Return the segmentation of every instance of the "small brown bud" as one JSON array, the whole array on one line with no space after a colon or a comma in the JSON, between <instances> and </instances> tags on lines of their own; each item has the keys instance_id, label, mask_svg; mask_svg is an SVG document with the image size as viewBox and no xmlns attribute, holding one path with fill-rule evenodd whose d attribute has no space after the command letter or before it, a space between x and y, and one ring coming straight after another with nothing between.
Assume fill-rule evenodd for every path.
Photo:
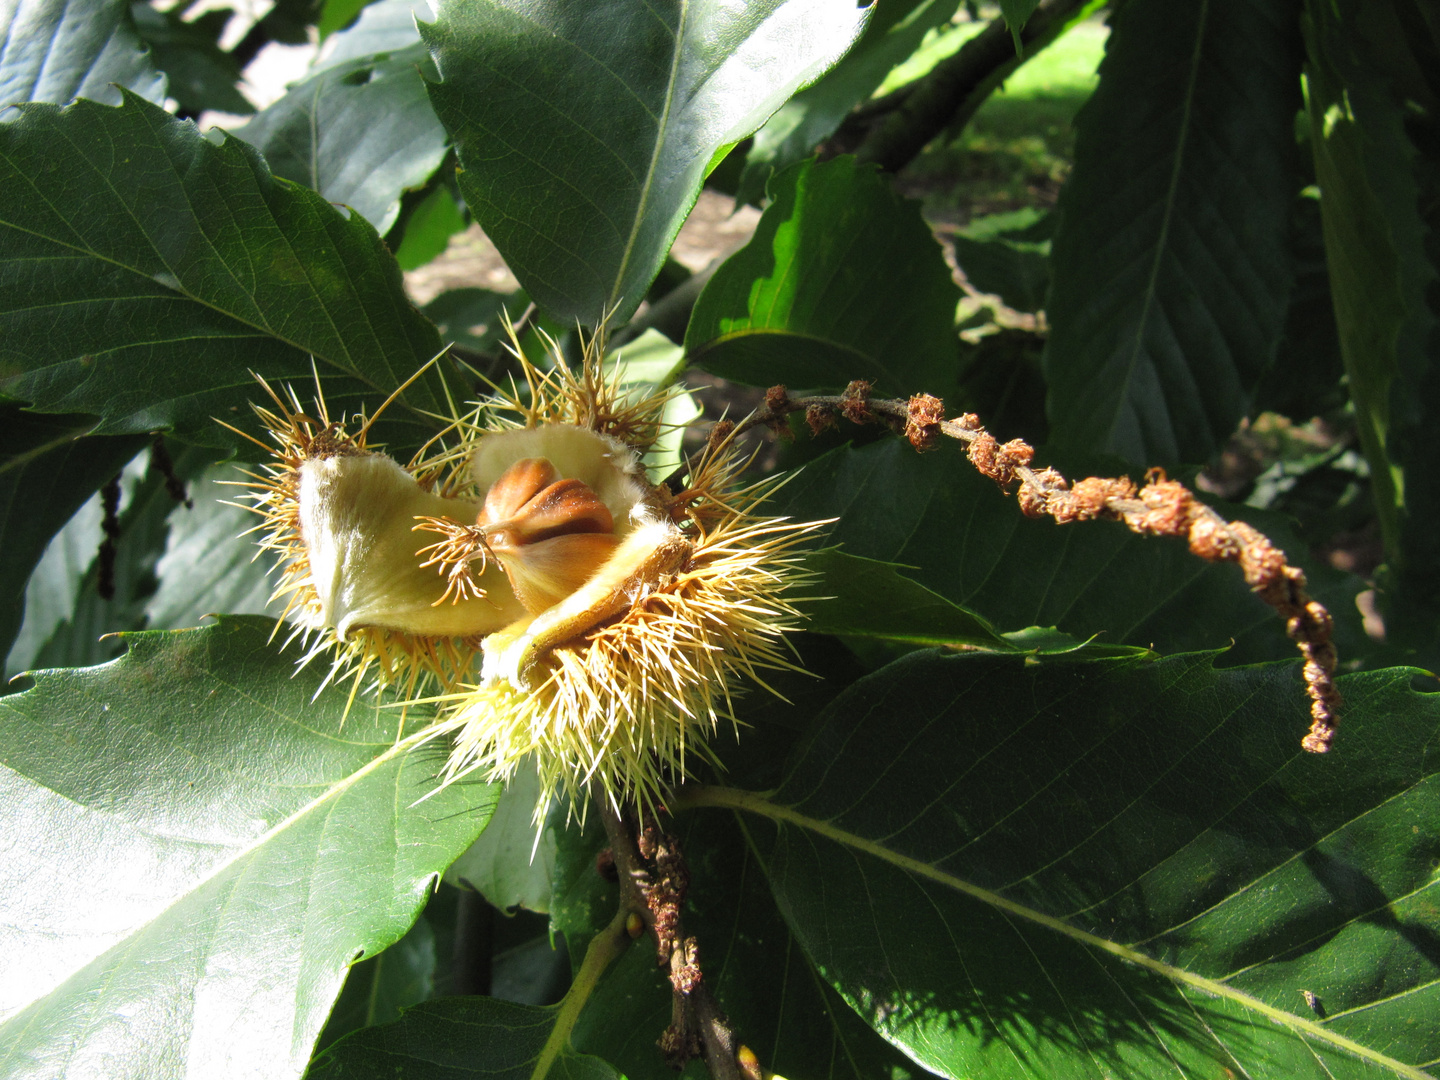
<instances>
[{"instance_id":1,"label":"small brown bud","mask_svg":"<svg viewBox=\"0 0 1440 1080\"><path fill-rule=\"evenodd\" d=\"M943 402L940 398L927 394L913 395L909 400L904 435L917 450L924 451L934 448L940 436L940 425L944 417Z\"/></svg>"},{"instance_id":2,"label":"small brown bud","mask_svg":"<svg viewBox=\"0 0 1440 1080\"><path fill-rule=\"evenodd\" d=\"M757 1056L748 1046L741 1045L736 1052L736 1062L742 1074L749 1080L763 1080L763 1072Z\"/></svg>"},{"instance_id":3,"label":"small brown bud","mask_svg":"<svg viewBox=\"0 0 1440 1080\"><path fill-rule=\"evenodd\" d=\"M822 431L836 427L834 414L830 408L822 405L812 404L806 410L805 418L813 436L818 436Z\"/></svg>"},{"instance_id":4,"label":"small brown bud","mask_svg":"<svg viewBox=\"0 0 1440 1080\"><path fill-rule=\"evenodd\" d=\"M643 918L637 913L632 911L626 915L625 927L627 935L633 940L638 940L644 932L645 926Z\"/></svg>"},{"instance_id":5,"label":"small brown bud","mask_svg":"<svg viewBox=\"0 0 1440 1080\"><path fill-rule=\"evenodd\" d=\"M866 424L874 418L868 404L872 384L865 380L852 380L846 387L842 395L841 412L847 420L857 424Z\"/></svg>"}]
</instances>

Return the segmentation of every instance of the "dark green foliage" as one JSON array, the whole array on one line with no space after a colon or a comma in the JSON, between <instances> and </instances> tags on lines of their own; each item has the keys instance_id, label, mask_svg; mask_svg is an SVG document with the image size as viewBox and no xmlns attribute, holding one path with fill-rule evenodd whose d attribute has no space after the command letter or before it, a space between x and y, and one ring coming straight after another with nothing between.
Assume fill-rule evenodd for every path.
<instances>
[{"instance_id":1,"label":"dark green foliage","mask_svg":"<svg viewBox=\"0 0 1440 1080\"><path fill-rule=\"evenodd\" d=\"M69 415L38 415L25 412L12 402L0 405L0 537L6 557L0 561L0 653L8 653L24 615L26 583L48 542L97 489L112 479L145 443L136 437L84 438L93 425L93 417Z\"/></svg>"},{"instance_id":2,"label":"dark green foliage","mask_svg":"<svg viewBox=\"0 0 1440 1080\"><path fill-rule=\"evenodd\" d=\"M209 444L233 444L211 417L247 423L242 407L255 393L251 371L263 369L270 380L310 382L312 356L332 409L347 409L361 392L381 399L440 350L438 335L403 296L398 270L371 226L358 216L345 217L316 194L275 179L252 148L232 138L217 146L154 106L132 97L117 109L82 101L62 111L52 106L27 106L20 120L0 127L0 243L5 287L0 309L0 388L44 411L88 411L100 417L96 433L117 434L173 427ZM431 376L405 392L397 419L410 409L437 409L442 399ZM417 442L414 424L434 425L410 412L410 439Z\"/></svg>"},{"instance_id":3,"label":"dark green foliage","mask_svg":"<svg viewBox=\"0 0 1440 1080\"><path fill-rule=\"evenodd\" d=\"M716 272L697 303L685 339L690 361L710 373L753 385L784 383L793 391L842 389L850 379L867 378L886 395L945 390L954 382L957 349L952 320L959 293L915 204L898 198L876 169L847 157L821 164L802 162L771 181L771 201L751 242Z\"/></svg>"},{"instance_id":4,"label":"dark green foliage","mask_svg":"<svg viewBox=\"0 0 1440 1080\"><path fill-rule=\"evenodd\" d=\"M166 74L168 95L177 101L183 114L195 116L208 109L241 115L253 112L254 108L237 87L241 74L241 64L219 47L219 39L230 17L228 9L212 10L193 20L185 21L177 11L163 11L140 1L130 6L140 37L150 48L154 63Z\"/></svg>"},{"instance_id":5,"label":"dark green foliage","mask_svg":"<svg viewBox=\"0 0 1440 1080\"><path fill-rule=\"evenodd\" d=\"M1183 1076L1230 1068L1316 1078L1420 1074L1403 1066L1435 1060L1440 1040L1428 1019L1440 964L1431 884L1432 839L1414 824L1429 813L1440 697L1411 692L1404 670L1348 679L1346 763L1298 753L1292 736L1307 720L1294 695L1294 664L1218 674L1201 658L1020 667L1020 661L923 653L863 680L835 702L784 784L770 798L737 797L786 921L829 980L878 1029L942 1076L961 1076L1151 1077L1178 1066ZM1316 993L1335 1020L1322 1027L1306 1006L1300 988Z\"/></svg>"},{"instance_id":6,"label":"dark green foliage","mask_svg":"<svg viewBox=\"0 0 1440 1080\"><path fill-rule=\"evenodd\" d=\"M1384 589L1395 637L1431 666L1440 658L1440 543L1436 515L1440 502L1440 464L1434 434L1440 415L1440 330L1436 252L1425 237L1440 221L1436 208L1437 181L1436 98L1423 81L1398 78L1414 60L1404 37L1375 44L1361 39L1387 35L1386 4L1370 12L1346 3L1316 11L1309 25L1310 125L1318 183L1332 195L1321 203L1336 319L1362 446L1369 462L1388 563ZM1427 56L1424 36L1413 45Z\"/></svg>"},{"instance_id":7,"label":"dark green foliage","mask_svg":"<svg viewBox=\"0 0 1440 1080\"><path fill-rule=\"evenodd\" d=\"M1027 519L951 446L922 456L895 440L860 448L838 450L811 464L785 488L779 500L787 513L803 519L840 518L826 536L846 553L916 567L908 573L927 588L979 614L1003 632L1050 625L1084 639L1098 633L1104 643L1145 646L1164 652L1231 646L1226 663L1286 658L1291 651L1272 610L1252 594L1234 565L1209 565L1194 558L1180 541L1142 538L1115 524L1064 525ZM1366 643L1352 599L1364 586L1360 580L1304 558L1305 546L1287 532L1283 520L1249 511L1239 515L1256 522L1306 569L1315 592L1337 618L1339 645L1348 657L1364 651Z\"/></svg>"},{"instance_id":8,"label":"dark green foliage","mask_svg":"<svg viewBox=\"0 0 1440 1080\"><path fill-rule=\"evenodd\" d=\"M1293 3L1215 0L1174 8L1162 0L1135 0L1117 14L1098 89L1078 120L1075 175L1064 189L1054 247L1054 281L1048 312L1053 330L1045 352L1053 438L1061 449L1110 451L1138 466L1206 461L1249 409L1250 394L1274 358L1294 278L1286 244L1290 211L1298 186L1291 135L1298 100L1299 44Z\"/></svg>"},{"instance_id":9,"label":"dark green foliage","mask_svg":"<svg viewBox=\"0 0 1440 1080\"><path fill-rule=\"evenodd\" d=\"M724 714L656 811L686 857L680 920L729 1029L775 1077L1006 1080L1425 1079L1440 1067L1436 838L1440 694L1424 666L1440 663L1440 17L1420 0L1125 0L1101 21L1075 0L877 0L439 0L283 0L240 36L227 9L103 0L17 0L0 39L0 641L16 680L0 700L0 1073L7 1077L650 1080L676 1075L657 1046L679 1011L651 934L631 943L599 805L541 806L526 763L502 792L477 773L439 789L449 746L425 730L441 708L332 675L323 641L274 622L269 570L233 484L274 461L216 420L258 437L256 373L354 428L447 343L454 350L390 404L372 435L402 462L519 369L504 346L507 313L540 363L577 362L583 334L607 319L625 387L679 386L666 421L742 416L772 387L830 395L861 379L887 398L931 393L1076 479L1163 466L1281 546L1333 618L1344 702L1329 755L1302 753L1309 708L1293 641L1238 568L1111 522L1030 519L946 437L921 453L887 415L800 413L742 433L758 474L789 470L759 513L820 523L795 557L793 665L725 686ZM229 136L172 115L249 111L240 80L268 42L306 43L318 28L325 45L290 91ZM751 241L707 268L674 238L707 180L765 206ZM485 229L524 289L507 296L428 263L473 221ZM666 431L644 461L678 495L708 436L703 428ZM655 690L615 684L610 722L632 723L625 695ZM422 479L474 497L459 452L456 474ZM119 475L119 510L107 524L97 491ZM678 1075L735 1077L692 1056Z\"/></svg>"}]
</instances>

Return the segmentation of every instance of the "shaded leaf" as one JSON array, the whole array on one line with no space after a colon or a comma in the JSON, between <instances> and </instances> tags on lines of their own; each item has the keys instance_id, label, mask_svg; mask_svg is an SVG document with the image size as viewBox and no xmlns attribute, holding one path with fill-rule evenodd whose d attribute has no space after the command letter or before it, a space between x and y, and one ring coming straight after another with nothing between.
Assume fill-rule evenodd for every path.
<instances>
[{"instance_id":1,"label":"shaded leaf","mask_svg":"<svg viewBox=\"0 0 1440 1080\"><path fill-rule=\"evenodd\" d=\"M437 21L422 29L444 81L430 87L436 111L452 135L462 167L459 185L472 211L528 293L555 318L595 323L608 314L623 324L642 300L711 167L803 85L815 79L844 53L863 25L868 11L849 0L761 0L751 3L618 0L569 7L530 0L441 0Z\"/></svg>"},{"instance_id":2,"label":"shaded leaf","mask_svg":"<svg viewBox=\"0 0 1440 1080\"><path fill-rule=\"evenodd\" d=\"M84 438L93 425L94 417L70 415L44 415L27 412L14 403L0 403L0 548L5 554L0 563L0 655L8 655L19 631L26 606L27 583L51 540L104 483L108 482L144 446L145 440L137 437ZM102 539L97 529L89 548L92 555ZM7 675L19 669L7 667Z\"/></svg>"},{"instance_id":3,"label":"shaded leaf","mask_svg":"<svg viewBox=\"0 0 1440 1080\"><path fill-rule=\"evenodd\" d=\"M36 669L89 666L115 659L126 650L120 632L146 629L145 607L156 586L155 568L164 551L170 516L176 504L159 472L151 467L151 453L134 459L121 473L117 537L113 546L110 597L102 596L100 542L104 536L100 496L81 510L52 543L27 589L27 619L16 645L40 646L23 663ZM183 478L203 460L201 451L182 454L177 466ZM40 600L63 601L52 615L29 602L36 591ZM35 628L42 631L38 641L32 636L32 615L50 615ZM60 582L39 579L55 567L65 572Z\"/></svg>"},{"instance_id":4,"label":"shaded leaf","mask_svg":"<svg viewBox=\"0 0 1440 1080\"><path fill-rule=\"evenodd\" d=\"M25 105L21 119L0 128L0 344L1 389L45 411L87 411L102 417L96 433L120 434L174 426L209 444L232 442L209 418L247 419L246 403L258 394L250 371L311 386L312 357L334 414L379 402L439 350L438 335L405 298L398 267L372 228L356 215L347 219L316 194L272 178L254 150L233 137L212 145L193 127L134 97L114 109L82 101L67 108ZM414 444L436 424L414 410L441 410L434 372L412 386L380 426L393 444Z\"/></svg>"},{"instance_id":5,"label":"shaded leaf","mask_svg":"<svg viewBox=\"0 0 1440 1080\"><path fill-rule=\"evenodd\" d=\"M143 1L130 5L139 36L149 46L154 62L166 75L168 96L175 100L184 114L195 116L208 109L245 116L255 111L254 105L239 91L238 84L242 76L241 65L234 56L220 48L219 40L232 13L227 9L213 9L191 19L182 18L183 9L161 10Z\"/></svg>"},{"instance_id":6,"label":"shaded leaf","mask_svg":"<svg viewBox=\"0 0 1440 1080\"><path fill-rule=\"evenodd\" d=\"M558 831L564 827L547 824L537 828L534 815L539 794L538 773L522 768L507 784L496 805L495 811L485 832L447 871L446 880L448 884L464 884L480 892L491 905L502 911L517 907L540 913L548 912Z\"/></svg>"},{"instance_id":7,"label":"shaded leaf","mask_svg":"<svg viewBox=\"0 0 1440 1080\"><path fill-rule=\"evenodd\" d=\"M432 995L436 962L435 934L423 916L415 922L402 938L376 956L369 957L351 967L339 996L317 1042L317 1052L353 1031L399 1019L403 1010L427 1000Z\"/></svg>"},{"instance_id":8,"label":"shaded leaf","mask_svg":"<svg viewBox=\"0 0 1440 1080\"><path fill-rule=\"evenodd\" d=\"M120 86L158 104L165 98L166 82L136 32L128 1L118 0L13 0L0 14L0 39L6 46L0 53L0 117L12 121L17 114L5 107L27 101L64 104L79 96L113 105L120 101Z\"/></svg>"},{"instance_id":9,"label":"shaded leaf","mask_svg":"<svg viewBox=\"0 0 1440 1080\"><path fill-rule=\"evenodd\" d=\"M1232 646L1224 661L1230 664L1291 657L1293 647L1274 611L1251 593L1235 565L1206 563L1190 554L1183 541L1141 537L1113 522L1065 524L1027 518L951 445L922 456L896 439L858 449L841 448L809 464L775 496L776 510L801 519L841 518L827 534L845 553L915 567L906 575L1005 630L1050 626L1083 639L1099 634L1098 643L1138 645L1164 652ZM1312 594L1327 605L1337 622L1336 643L1343 657L1360 656L1368 645L1353 601L1364 582L1306 557L1306 547L1278 515L1226 505L1223 514L1252 522L1279 544L1308 575Z\"/></svg>"},{"instance_id":10,"label":"shaded leaf","mask_svg":"<svg viewBox=\"0 0 1440 1080\"><path fill-rule=\"evenodd\" d=\"M243 535L261 521L255 514L233 504L238 492L227 484L244 479L236 465L227 463L204 468L187 486L193 507L170 505L163 550L154 569L159 585L144 607L148 628L173 629L198 625L205 616L213 614L270 614L278 617L283 604L272 608L269 602L274 582L268 575L274 556L259 553L254 536Z\"/></svg>"},{"instance_id":11,"label":"shaded leaf","mask_svg":"<svg viewBox=\"0 0 1440 1080\"><path fill-rule=\"evenodd\" d=\"M719 268L701 293L685 335L690 362L721 377L755 385L785 384L793 391L840 388L852 379L869 379L884 393L944 392L954 383L959 347L952 324L960 293L916 202L901 199L875 166L859 165L849 156L823 163L803 161L772 180L771 203L762 215L753 239Z\"/></svg>"},{"instance_id":12,"label":"shaded leaf","mask_svg":"<svg viewBox=\"0 0 1440 1080\"><path fill-rule=\"evenodd\" d=\"M1292 246L1296 277L1276 360L1256 388L1254 408L1256 412L1277 411L1299 424L1346 406L1349 388L1342 384L1344 370L1323 236L1318 189L1311 189L1310 193L1296 200L1292 216Z\"/></svg>"},{"instance_id":13,"label":"shaded leaf","mask_svg":"<svg viewBox=\"0 0 1440 1080\"><path fill-rule=\"evenodd\" d=\"M1294 7L1286 0L1211 0L1176 10L1162 0L1140 0L1116 12L1097 91L1078 116L1074 172L1062 191L1052 261L1054 280L1047 311L1052 329L1045 359L1053 440L1066 451L1110 451L1139 466L1207 461L1248 411L1252 391L1275 355L1293 278L1287 240L1290 209L1299 184L1294 168L1293 125L1298 99L1299 52Z\"/></svg>"},{"instance_id":14,"label":"shaded leaf","mask_svg":"<svg viewBox=\"0 0 1440 1080\"><path fill-rule=\"evenodd\" d=\"M466 1077L488 1080L539 1080L546 1076L567 1080L617 1080L619 1074L602 1060L561 1048L547 1071L538 1073L536 1063L555 1025L558 1008L521 1005L486 997L471 996L434 1000L409 1009L399 1021L355 1032L322 1054L307 1073L308 1080L456 1080Z\"/></svg>"},{"instance_id":15,"label":"shaded leaf","mask_svg":"<svg viewBox=\"0 0 1440 1080\"><path fill-rule=\"evenodd\" d=\"M300 1076L350 963L399 939L418 913L433 882L485 825L495 793L488 785L454 785L417 804L434 787L439 758L395 741L398 712L357 704L341 727L347 696L342 689L315 698L322 664L294 672L296 654L269 643L270 620L226 619L214 628L132 636L126 657L105 667L40 674L35 689L0 702L0 786L9 854L0 864L0 1015L0 1068L11 1077L108 1074L116 1061L132 1076Z\"/></svg>"},{"instance_id":16,"label":"shaded leaf","mask_svg":"<svg viewBox=\"0 0 1440 1080\"><path fill-rule=\"evenodd\" d=\"M1433 816L1440 696L1410 691L1411 671L1396 669L1343 679L1347 724L1333 757L1303 754L1297 742L1308 721L1296 663L1216 672L1205 657L1083 665L929 653L913 655L856 684L833 704L773 798L724 788L695 791L685 802L742 809L787 921L817 966L863 1017L923 1064L948 1076L1149 1079L1157 1076L1424 1077L1417 1066L1440 1056L1440 1033L1431 1022L1440 975L1433 837L1413 824ZM1302 988L1320 997L1330 1018L1322 1023L1305 1005Z\"/></svg>"},{"instance_id":17,"label":"shaded leaf","mask_svg":"<svg viewBox=\"0 0 1440 1080\"><path fill-rule=\"evenodd\" d=\"M445 252L452 236L464 230L468 223L463 211L446 185L439 184L415 207L403 224L403 235L395 256L404 271L408 272L427 264Z\"/></svg>"},{"instance_id":18,"label":"shaded leaf","mask_svg":"<svg viewBox=\"0 0 1440 1080\"><path fill-rule=\"evenodd\" d=\"M755 133L753 145L746 156L736 195L737 202L761 205L769 177L809 156L821 142L834 133L853 107L869 98L897 65L912 56L932 29L945 25L959 8L958 0L877 0L864 32L851 50L818 81L793 96Z\"/></svg>"},{"instance_id":19,"label":"shaded leaf","mask_svg":"<svg viewBox=\"0 0 1440 1080\"><path fill-rule=\"evenodd\" d=\"M1425 664L1440 662L1440 568L1440 460L1433 435L1440 416L1440 384L1436 377L1437 312L1426 301L1437 285L1437 252L1427 252L1421 205L1433 204L1440 182L1420 199L1425 172L1402 122L1411 108L1392 94L1384 65L1377 64L1356 37L1375 17L1347 4L1316 13L1311 26L1309 115L1317 178L1323 193L1321 209L1336 321L1361 443L1368 461L1387 557L1387 633L1393 641L1421 648Z\"/></svg>"},{"instance_id":20,"label":"shaded leaf","mask_svg":"<svg viewBox=\"0 0 1440 1080\"><path fill-rule=\"evenodd\" d=\"M328 201L349 206L384 235L399 215L401 195L425 184L440 165L447 151L447 136L429 104L422 73L435 74L426 50L418 42L395 51L330 62L289 89L279 100L262 111L235 133L261 151L274 174L320 192Z\"/></svg>"},{"instance_id":21,"label":"shaded leaf","mask_svg":"<svg viewBox=\"0 0 1440 1080\"><path fill-rule=\"evenodd\" d=\"M807 554L804 568L818 576L804 591L816 598L803 603L806 628L813 632L876 638L920 645L963 644L1005 650L1011 648L983 618L899 573L894 565L831 549Z\"/></svg>"},{"instance_id":22,"label":"shaded leaf","mask_svg":"<svg viewBox=\"0 0 1440 1080\"><path fill-rule=\"evenodd\" d=\"M507 294L479 288L468 287L446 290L421 309L437 325L443 342L452 342L483 353L500 353L507 338L503 329L502 312L507 312L513 320L519 320L530 302L523 291Z\"/></svg>"},{"instance_id":23,"label":"shaded leaf","mask_svg":"<svg viewBox=\"0 0 1440 1080\"><path fill-rule=\"evenodd\" d=\"M979 241L957 234L952 239L957 262L972 286L979 292L998 295L1006 306L1020 312L1037 312L1044 307L1050 281L1049 244L1018 241L1001 238L985 241Z\"/></svg>"}]
</instances>

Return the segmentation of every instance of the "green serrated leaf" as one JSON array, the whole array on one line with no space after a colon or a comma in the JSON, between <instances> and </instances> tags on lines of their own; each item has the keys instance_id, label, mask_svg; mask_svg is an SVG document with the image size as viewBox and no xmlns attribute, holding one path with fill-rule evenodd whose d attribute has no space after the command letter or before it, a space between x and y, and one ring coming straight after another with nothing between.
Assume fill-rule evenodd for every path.
<instances>
[{"instance_id":1,"label":"green serrated leaf","mask_svg":"<svg viewBox=\"0 0 1440 1080\"><path fill-rule=\"evenodd\" d=\"M1006 630L1051 626L1085 640L1096 634L1100 644L1142 646L1164 652L1232 646L1225 662L1243 663L1292 657L1293 646L1273 611L1250 591L1236 566L1205 563L1189 553L1183 541L1141 537L1112 522L1063 525L1028 518L951 445L923 455L896 439L859 449L843 448L810 463L775 496L775 509L798 519L841 518L827 536L849 554L915 567L907 576ZM1251 522L1277 542L1307 573L1312 593L1329 607L1337 623L1336 642L1342 656L1360 657L1368 646L1353 599L1365 586L1362 580L1308 558L1306 547L1281 516L1227 505L1222 512Z\"/></svg>"},{"instance_id":2,"label":"green serrated leaf","mask_svg":"<svg viewBox=\"0 0 1440 1080\"><path fill-rule=\"evenodd\" d=\"M84 411L101 416L97 434L134 433L173 426L212 446L235 442L210 417L243 424L257 390L250 372L312 386L312 359L334 415L378 403L440 350L437 332L406 300L398 267L368 222L330 207L320 195L273 178L253 149L233 137L212 145L190 124L128 94L124 105L114 109L82 101L65 109L27 104L19 120L0 126L0 387L45 412ZM404 445L420 443L439 423L420 412L442 410L438 376L431 372L411 386L387 415L390 441Z\"/></svg>"},{"instance_id":3,"label":"green serrated leaf","mask_svg":"<svg viewBox=\"0 0 1440 1080\"><path fill-rule=\"evenodd\" d=\"M135 30L128 0L16 0L0 12L0 40L7 44L0 52L0 117L12 121L16 114L7 107L26 101L64 104L79 96L113 105L121 100L120 86L158 104L165 98L166 82Z\"/></svg>"},{"instance_id":4,"label":"green serrated leaf","mask_svg":"<svg viewBox=\"0 0 1440 1080\"><path fill-rule=\"evenodd\" d=\"M8 655L21 627L27 585L48 544L98 488L116 475L145 445L141 437L84 438L95 422L93 417L69 415L48 416L26 412L13 403L0 403L0 548L5 554L0 563L0 655ZM99 547L98 532L92 546Z\"/></svg>"},{"instance_id":5,"label":"green serrated leaf","mask_svg":"<svg viewBox=\"0 0 1440 1080\"><path fill-rule=\"evenodd\" d=\"M1162 0L1138 0L1116 13L1096 92L1078 116L1074 174L1063 188L1052 258L1053 281L1047 312L1051 327L1045 355L1052 439L1064 452L1110 451L1138 466L1207 461L1247 412L1254 388L1275 355L1294 275L1288 248L1289 213L1300 183L1292 161L1300 60L1294 8L1287 0L1208 0L1174 9Z\"/></svg>"},{"instance_id":6,"label":"green serrated leaf","mask_svg":"<svg viewBox=\"0 0 1440 1080\"><path fill-rule=\"evenodd\" d=\"M1017 54L1024 54L1020 34L1030 17L1039 5L1039 0L999 0L1001 11L1014 40Z\"/></svg>"},{"instance_id":7,"label":"green serrated leaf","mask_svg":"<svg viewBox=\"0 0 1440 1080\"><path fill-rule=\"evenodd\" d=\"M183 9L162 10L145 2L134 2L130 7L139 36L148 45L155 64L165 73L167 94L177 102L181 110L193 117L209 109L242 116L254 113L254 105L238 90L243 68L235 57L218 45L230 16L230 11L213 9L190 19L182 18Z\"/></svg>"},{"instance_id":8,"label":"green serrated leaf","mask_svg":"<svg viewBox=\"0 0 1440 1080\"><path fill-rule=\"evenodd\" d=\"M1346 727L1331 757L1304 754L1297 745L1308 721L1297 663L1217 672L1202 655L1145 663L1026 665L1019 659L920 653L861 681L836 700L773 797L725 788L693 790L679 804L741 809L787 921L817 967L863 1017L925 1066L949 1077L1147 1080L1159 1076L1413 1077L1440 1055L1440 1031L1432 1022L1440 981L1433 836L1417 824L1434 818L1440 695L1413 693L1407 669L1344 678ZM1306 990L1317 999L1325 1020L1307 1005Z\"/></svg>"},{"instance_id":9,"label":"green serrated leaf","mask_svg":"<svg viewBox=\"0 0 1440 1080\"><path fill-rule=\"evenodd\" d=\"M868 11L849 0L767 0L739 5L713 0L609 0L601 5L563 6L531 0L441 0L436 21L421 30L444 80L430 87L436 111L452 135L462 168L459 184L469 206L527 292L555 318L596 324L605 316L622 325L639 305L696 198L716 152L748 136L800 87L818 77L844 53L863 26Z\"/></svg>"},{"instance_id":10,"label":"green serrated leaf","mask_svg":"<svg viewBox=\"0 0 1440 1080\"><path fill-rule=\"evenodd\" d=\"M958 0L877 0L864 32L847 54L818 81L793 96L755 134L752 147L747 154L736 197L737 202L761 205L769 177L811 155L817 145L834 133L851 109L871 96L896 66L911 57L934 29L946 25L958 9Z\"/></svg>"},{"instance_id":11,"label":"green serrated leaf","mask_svg":"<svg viewBox=\"0 0 1440 1080\"><path fill-rule=\"evenodd\" d=\"M0 864L0 1070L9 1077L103 1075L163 1078L201 1075L298 1077L351 963L401 938L442 871L484 829L496 792L488 785L453 785L420 802L435 789L440 752L416 752L414 736L396 743L399 712L358 703L345 718L345 690L315 696L323 664L294 671L298 650L283 651L269 641L272 620L241 618L198 630L133 635L125 658L100 668L40 673L35 689L0 701L0 801L7 835L23 839Z\"/></svg>"},{"instance_id":12,"label":"green serrated leaf","mask_svg":"<svg viewBox=\"0 0 1440 1080\"><path fill-rule=\"evenodd\" d=\"M803 603L806 629L820 633L874 638L920 645L962 644L1004 650L1011 647L984 618L903 575L895 565L828 549L805 556L805 569L818 576L804 590L816 598Z\"/></svg>"},{"instance_id":13,"label":"green serrated leaf","mask_svg":"<svg viewBox=\"0 0 1440 1080\"><path fill-rule=\"evenodd\" d=\"M337 1043L318 1058L307 1075L307 1080L543 1080L547 1076L569 1080L619 1080L619 1074L603 1060L562 1049L544 1072L535 1067L554 1028L559 1007L526 1006L484 997L462 997L430 1001L408 1010L398 1022L362 1030Z\"/></svg>"},{"instance_id":14,"label":"green serrated leaf","mask_svg":"<svg viewBox=\"0 0 1440 1080\"><path fill-rule=\"evenodd\" d=\"M868 379L883 393L943 392L955 382L959 346L952 327L960 292L916 203L900 198L875 166L859 165L849 156L822 163L807 160L776 177L770 185L771 204L764 212L751 241L718 269L699 297L685 336L691 363L725 378L754 385L786 384L792 391L842 387L853 379Z\"/></svg>"},{"instance_id":15,"label":"green serrated leaf","mask_svg":"<svg viewBox=\"0 0 1440 1080\"><path fill-rule=\"evenodd\" d=\"M261 151L274 174L320 192L329 202L347 205L384 235L396 221L403 193L423 186L446 157L448 138L430 106L423 75L434 76L434 65L412 29L413 44L387 53L330 61L291 89L235 133ZM360 27L336 36L337 41L347 34L366 30Z\"/></svg>"}]
</instances>

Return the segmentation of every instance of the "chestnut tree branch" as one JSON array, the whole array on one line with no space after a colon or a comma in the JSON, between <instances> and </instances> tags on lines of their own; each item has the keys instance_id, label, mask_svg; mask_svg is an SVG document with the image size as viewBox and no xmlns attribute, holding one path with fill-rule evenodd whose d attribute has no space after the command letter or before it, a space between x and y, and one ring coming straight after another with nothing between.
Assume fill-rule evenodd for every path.
<instances>
[{"instance_id":1,"label":"chestnut tree branch","mask_svg":"<svg viewBox=\"0 0 1440 1080\"><path fill-rule=\"evenodd\" d=\"M873 111L856 117L856 123L869 127L854 153L860 161L878 163L885 171L896 172L913 160L930 141L947 129L956 130L965 124L984 101L1024 60L1053 41L1087 0L1042 0L1020 33L1025 53L1017 54L1012 33L1000 17L911 86L895 92L892 109L877 120ZM838 140L842 145L847 141L843 127Z\"/></svg>"}]
</instances>

